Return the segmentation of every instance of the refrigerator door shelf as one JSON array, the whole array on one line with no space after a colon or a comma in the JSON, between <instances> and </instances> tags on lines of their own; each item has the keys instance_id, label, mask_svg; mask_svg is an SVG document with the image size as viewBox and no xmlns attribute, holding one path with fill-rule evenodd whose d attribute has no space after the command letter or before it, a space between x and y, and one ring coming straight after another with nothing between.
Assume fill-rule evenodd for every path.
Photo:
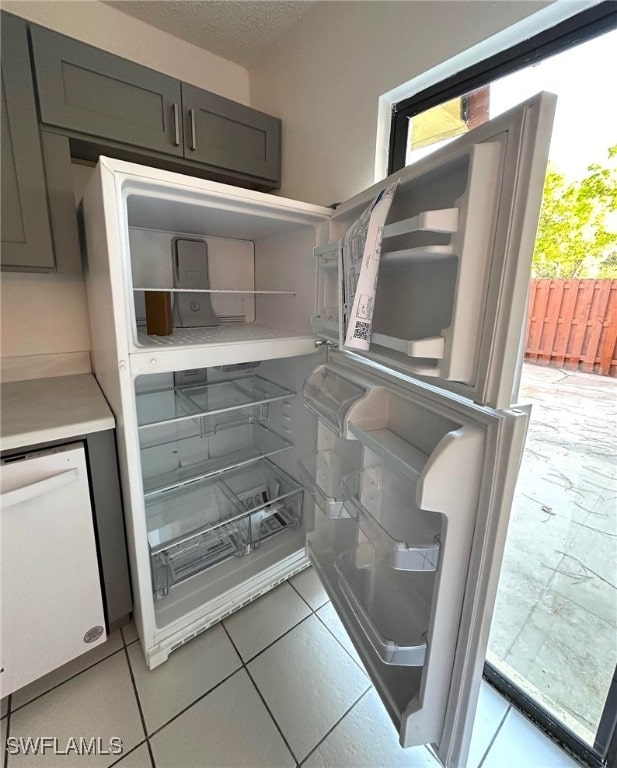
<instances>
[{"instance_id":1,"label":"refrigerator door shelf","mask_svg":"<svg viewBox=\"0 0 617 768\"><path fill-rule=\"evenodd\" d=\"M379 658L384 664L400 666L422 666L425 661L427 646L427 636L433 588L433 577L424 574L419 578L410 579L409 575L395 571L380 561L367 565L362 564L366 556L361 545L356 551L347 552L339 556L333 565L338 577L340 591L357 620L358 625L366 636Z\"/></svg>"},{"instance_id":2,"label":"refrigerator door shelf","mask_svg":"<svg viewBox=\"0 0 617 768\"><path fill-rule=\"evenodd\" d=\"M342 478L357 468L360 458L359 446L349 442L345 448L352 450L337 450L333 448L319 451L313 456L299 461L299 470L301 482L306 490L322 513L328 518L337 519L351 516L350 512L343 506L343 497Z\"/></svg>"},{"instance_id":3,"label":"refrigerator door shelf","mask_svg":"<svg viewBox=\"0 0 617 768\"><path fill-rule=\"evenodd\" d=\"M441 515L416 508L413 500L415 496L415 483L386 464L369 467L344 477L342 483L344 494L344 507L358 522L358 536L372 560L379 559L394 569L405 571L435 571L438 565L442 520Z\"/></svg>"},{"instance_id":4,"label":"refrigerator door shelf","mask_svg":"<svg viewBox=\"0 0 617 768\"><path fill-rule=\"evenodd\" d=\"M305 406L338 436L342 435L347 414L353 403L362 398L366 394L366 390L362 385L343 377L339 372L323 364L314 370L303 385L303 397Z\"/></svg>"}]
</instances>

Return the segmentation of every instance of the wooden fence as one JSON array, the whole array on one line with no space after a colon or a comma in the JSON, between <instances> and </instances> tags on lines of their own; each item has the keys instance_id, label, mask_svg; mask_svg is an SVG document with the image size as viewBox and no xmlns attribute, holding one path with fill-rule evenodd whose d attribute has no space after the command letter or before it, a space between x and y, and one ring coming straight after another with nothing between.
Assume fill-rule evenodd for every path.
<instances>
[{"instance_id":1,"label":"wooden fence","mask_svg":"<svg viewBox=\"0 0 617 768\"><path fill-rule=\"evenodd\" d=\"M525 345L525 359L542 364L613 376L617 376L617 279L587 280L569 280L533 279L531 283Z\"/></svg>"}]
</instances>

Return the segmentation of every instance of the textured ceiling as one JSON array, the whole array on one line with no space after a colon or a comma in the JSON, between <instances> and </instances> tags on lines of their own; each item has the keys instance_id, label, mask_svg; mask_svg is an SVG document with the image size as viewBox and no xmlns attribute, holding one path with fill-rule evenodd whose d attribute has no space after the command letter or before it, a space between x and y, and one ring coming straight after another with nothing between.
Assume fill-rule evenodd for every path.
<instances>
[{"instance_id":1,"label":"textured ceiling","mask_svg":"<svg viewBox=\"0 0 617 768\"><path fill-rule=\"evenodd\" d=\"M314 0L104 0L108 5L186 41L247 67L256 64L267 52L272 43L304 15Z\"/></svg>"}]
</instances>

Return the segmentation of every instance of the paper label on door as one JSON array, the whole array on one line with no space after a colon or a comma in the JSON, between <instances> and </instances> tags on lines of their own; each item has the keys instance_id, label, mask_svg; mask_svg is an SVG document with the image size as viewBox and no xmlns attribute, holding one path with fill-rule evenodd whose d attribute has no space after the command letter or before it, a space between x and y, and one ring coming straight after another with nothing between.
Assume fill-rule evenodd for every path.
<instances>
[{"instance_id":1,"label":"paper label on door","mask_svg":"<svg viewBox=\"0 0 617 768\"><path fill-rule=\"evenodd\" d=\"M351 312L347 313L344 346L366 352L369 348L376 291L384 226L398 184L398 180L381 192L348 229L343 240L344 278L344 290L346 303L353 301Z\"/></svg>"}]
</instances>

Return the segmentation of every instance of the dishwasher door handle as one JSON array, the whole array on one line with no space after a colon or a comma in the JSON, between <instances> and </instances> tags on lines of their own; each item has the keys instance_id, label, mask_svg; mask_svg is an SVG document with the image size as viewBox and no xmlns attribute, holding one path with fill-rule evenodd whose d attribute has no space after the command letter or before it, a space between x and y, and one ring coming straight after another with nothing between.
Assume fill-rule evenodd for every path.
<instances>
[{"instance_id":1,"label":"dishwasher door handle","mask_svg":"<svg viewBox=\"0 0 617 768\"><path fill-rule=\"evenodd\" d=\"M77 468L73 468L68 470L36 482L21 487L5 493L0 494L0 502L3 508L28 501L44 495L44 494L70 484L79 480L79 472Z\"/></svg>"}]
</instances>

